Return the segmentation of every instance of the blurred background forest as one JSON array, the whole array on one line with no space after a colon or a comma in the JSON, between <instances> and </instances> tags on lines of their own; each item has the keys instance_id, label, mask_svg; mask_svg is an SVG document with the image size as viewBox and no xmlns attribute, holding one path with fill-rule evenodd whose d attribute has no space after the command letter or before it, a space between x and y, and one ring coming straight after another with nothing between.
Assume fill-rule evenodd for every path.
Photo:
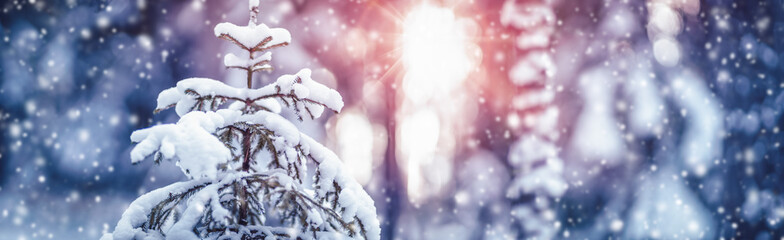
<instances>
[{"instance_id":1,"label":"blurred background forest","mask_svg":"<svg viewBox=\"0 0 784 240\"><path fill-rule=\"evenodd\" d=\"M273 51L275 71L257 78L254 87L305 67L313 69L313 79L340 91L347 105L341 113L299 123L303 130L335 151L374 199L382 221L382 239L512 239L528 237L575 239L778 239L784 236L784 166L782 160L784 85L784 1L672 0L521 0L515 1L433 0L428 2L408 0L262 0L260 22L291 31L292 45ZM130 202L143 193L185 178L171 162L152 168L152 161L130 165L131 131L177 120L173 110L153 114L157 94L187 77L210 77L234 86L244 86L244 73L224 69L220 53L236 50L213 36L213 26L224 21L243 24L248 18L246 1L13 0L0 2L0 239L96 239L111 229Z\"/></svg>"}]
</instances>

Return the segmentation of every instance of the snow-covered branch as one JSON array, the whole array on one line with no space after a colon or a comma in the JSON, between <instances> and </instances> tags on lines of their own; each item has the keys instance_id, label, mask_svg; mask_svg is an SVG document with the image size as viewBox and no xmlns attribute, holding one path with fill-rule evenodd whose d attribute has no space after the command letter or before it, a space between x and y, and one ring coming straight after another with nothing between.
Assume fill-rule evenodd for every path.
<instances>
[{"instance_id":1,"label":"snow-covered branch","mask_svg":"<svg viewBox=\"0 0 784 240\"><path fill-rule=\"evenodd\" d=\"M218 127L223 127L223 118L216 113L193 112L180 119L177 124L167 124L155 126L151 128L135 131L131 136L131 140L138 143L131 152L131 159L133 163L137 163L156 152L157 157L156 161L162 160L176 159L178 165L186 175L192 178L215 178L217 173L215 166L226 162L232 157L230 152L213 134Z\"/></svg>"},{"instance_id":2,"label":"snow-covered branch","mask_svg":"<svg viewBox=\"0 0 784 240\"><path fill-rule=\"evenodd\" d=\"M339 93L313 80L309 69L303 69L294 75L283 75L275 82L258 89L237 88L229 86L219 81L205 78L191 78L180 81L176 87L165 90L158 97L156 112L164 110L170 107L175 107L177 114L182 116L192 111L216 111L229 100L242 102L248 105L256 105L268 110L281 108L274 103L263 100L274 99L295 111L302 117L306 112L311 119L320 117L325 107L337 113L341 110L344 104Z\"/></svg>"},{"instance_id":3,"label":"snow-covered branch","mask_svg":"<svg viewBox=\"0 0 784 240\"><path fill-rule=\"evenodd\" d=\"M280 28L268 28L265 24L242 26L238 26L234 24L226 22L217 24L214 30L215 36L229 41L250 52L265 51L274 48L288 45L291 41L291 36L288 30Z\"/></svg>"},{"instance_id":4,"label":"snow-covered branch","mask_svg":"<svg viewBox=\"0 0 784 240\"><path fill-rule=\"evenodd\" d=\"M253 72L260 71L271 71L272 67L268 64L271 60L271 52L267 52L262 55L251 59L242 59L235 55L231 53L225 55L224 60L224 65L228 68L233 68L240 69Z\"/></svg>"}]
</instances>

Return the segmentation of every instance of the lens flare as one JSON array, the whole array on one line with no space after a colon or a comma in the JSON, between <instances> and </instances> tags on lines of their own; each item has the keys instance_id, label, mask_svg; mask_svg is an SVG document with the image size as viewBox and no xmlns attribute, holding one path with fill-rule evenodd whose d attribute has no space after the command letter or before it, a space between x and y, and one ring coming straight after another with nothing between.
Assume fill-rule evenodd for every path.
<instances>
[{"instance_id":1,"label":"lens flare","mask_svg":"<svg viewBox=\"0 0 784 240\"><path fill-rule=\"evenodd\" d=\"M460 84L472 69L472 62L468 53L469 43L464 24L456 19L452 10L425 4L413 10L404 21L404 31L402 37L403 53L402 57L406 73L403 83L403 88L409 100L415 103L422 103L434 97L443 96Z\"/></svg>"},{"instance_id":2,"label":"lens flare","mask_svg":"<svg viewBox=\"0 0 784 240\"><path fill-rule=\"evenodd\" d=\"M398 111L399 126L396 132L400 135L398 149L402 156L399 167L406 175L409 201L417 202L439 194L451 179L452 171L452 160L461 133L458 129L462 115L469 104L461 102L466 99L463 85L465 80L474 69L481 58L481 52L474 42L472 36L478 32L476 24L470 19L457 17L451 8L423 4L413 9L404 20L400 42L402 49L402 61L405 72L402 82L402 105ZM456 106L462 106L461 111L452 111Z\"/></svg>"}]
</instances>

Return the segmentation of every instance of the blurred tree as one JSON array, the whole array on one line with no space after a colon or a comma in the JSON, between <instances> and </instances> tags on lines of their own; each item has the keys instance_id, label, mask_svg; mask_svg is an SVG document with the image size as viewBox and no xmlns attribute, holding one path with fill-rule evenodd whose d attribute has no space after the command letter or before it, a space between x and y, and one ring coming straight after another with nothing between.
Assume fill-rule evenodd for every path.
<instances>
[{"instance_id":1,"label":"blurred tree","mask_svg":"<svg viewBox=\"0 0 784 240\"><path fill-rule=\"evenodd\" d=\"M509 73L509 79L519 88L519 94L514 97L511 104L516 111L511 117L514 125L522 129L522 133L518 140L510 146L508 158L513 168L514 176L506 195L514 202L512 213L520 229L519 235L536 239L553 239L561 227L557 220L557 210L554 206L568 187L563 177L564 164L559 155L559 150L554 143L558 138L557 126L559 111L553 103L555 96L555 90L551 80L555 73L555 66L550 53L551 38L556 26L556 18L550 1L521 1L507 0L501 11L501 23L519 29L520 33L515 39L521 57Z\"/></svg>"}]
</instances>

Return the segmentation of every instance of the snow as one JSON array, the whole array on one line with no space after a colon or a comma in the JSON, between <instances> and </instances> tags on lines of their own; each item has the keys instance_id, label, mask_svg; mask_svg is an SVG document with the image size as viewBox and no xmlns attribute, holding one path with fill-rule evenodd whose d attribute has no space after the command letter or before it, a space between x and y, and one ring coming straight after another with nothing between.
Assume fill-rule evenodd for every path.
<instances>
[{"instance_id":1,"label":"snow","mask_svg":"<svg viewBox=\"0 0 784 240\"><path fill-rule=\"evenodd\" d=\"M314 81L311 77L311 70L306 68L293 75L284 75L278 78L277 82L284 92L296 87L302 87L308 91L308 93L302 92L304 94L304 98L309 98L323 103L333 109L341 109L343 105L342 100L339 93L329 88ZM295 81L295 77L299 79Z\"/></svg>"},{"instance_id":2,"label":"snow","mask_svg":"<svg viewBox=\"0 0 784 240\"><path fill-rule=\"evenodd\" d=\"M251 115L242 115L237 110L222 109L217 112L214 119L227 125L242 121L246 122L263 124L285 140L285 144L289 147L300 145L319 163L320 181L320 186L327 186L327 188L321 188L317 192L323 195L328 191L334 191L332 182L338 183L342 190L339 194L339 202L342 210L342 216L346 219L358 218L364 223L370 239L378 239L380 235L380 230L376 216L376 210L373 201L356 181L343 172L344 167L336 155L325 147L306 135L299 132L296 127L287 120L278 115L262 111ZM208 200L190 200L195 202L189 203L189 207L184 214L183 219L187 219L190 214L199 214L199 206L204 206ZM178 234L168 236L174 239L185 239L193 232L176 230L179 225L175 225L172 231ZM201 118L210 113L192 112L182 118L187 119L198 114ZM135 134L136 137L145 137L147 141L151 137L146 132ZM181 222L181 226L192 226L193 222ZM156 133L163 132L167 130L152 130ZM159 125L151 129L162 129L155 128L169 125ZM201 198L208 198L208 194ZM204 125L211 126L208 122ZM209 191L205 188L203 192Z\"/></svg>"},{"instance_id":3,"label":"snow","mask_svg":"<svg viewBox=\"0 0 784 240\"><path fill-rule=\"evenodd\" d=\"M263 49L272 46L284 44L289 44L291 41L291 36L287 29L279 28L270 28L265 24L242 26L238 26L234 24L225 22L216 25L214 29L214 33L216 37L226 37L232 39L244 49ZM268 40L270 42L263 43Z\"/></svg>"},{"instance_id":4,"label":"snow","mask_svg":"<svg viewBox=\"0 0 784 240\"><path fill-rule=\"evenodd\" d=\"M308 97L310 93L309 89L304 86L305 85L299 84L295 84L293 87L294 95L298 97L299 98L303 99Z\"/></svg>"},{"instance_id":5,"label":"snow","mask_svg":"<svg viewBox=\"0 0 784 240\"><path fill-rule=\"evenodd\" d=\"M236 174L228 174L219 182L212 182L215 180L202 179L176 183L162 188L157 189L140 197L132 203L126 211L112 234L103 235L102 239L107 240L117 240L142 238L147 239L163 239L163 236L158 235L156 231L145 232L141 227L149 218L150 213L156 205L170 196L184 193L191 189L200 188L192 197L188 199L187 207L174 225L170 226L164 226L161 230L165 235L167 239L198 239L192 229L200 220L206 210L210 210L213 218L219 221L226 218L231 213L220 204L219 189L232 184L239 179L250 175L247 173L240 173Z\"/></svg>"},{"instance_id":6,"label":"snow","mask_svg":"<svg viewBox=\"0 0 784 240\"><path fill-rule=\"evenodd\" d=\"M145 232L140 228L148 219L148 215L157 204L166 199L172 194L177 194L182 193L190 189L201 186L209 182L207 179L197 179L184 182L175 183L155 190L145 194L133 201L123 214L116 227L113 233L104 235L101 240L128 240L140 238L144 238Z\"/></svg>"},{"instance_id":7,"label":"snow","mask_svg":"<svg viewBox=\"0 0 784 240\"><path fill-rule=\"evenodd\" d=\"M215 197L217 193L217 188L222 185L216 184L211 184L204 188L188 199L187 207L174 225L169 230L166 235L166 239L179 240L194 240L200 238L194 233L193 229L198 223L204 213L211 198Z\"/></svg>"},{"instance_id":8,"label":"snow","mask_svg":"<svg viewBox=\"0 0 784 240\"><path fill-rule=\"evenodd\" d=\"M166 108L170 107L176 104L182 97L182 93L181 93L175 88L170 88L163 91L158 95L157 102L157 106L156 110L162 110Z\"/></svg>"},{"instance_id":9,"label":"snow","mask_svg":"<svg viewBox=\"0 0 784 240\"><path fill-rule=\"evenodd\" d=\"M342 98L338 92L330 88L315 81L311 77L311 70L306 68L301 70L294 75L284 75L278 78L275 85L280 88L280 92L294 92L295 96L304 99L308 99L323 104L328 108L334 111L338 112L343 108L344 104ZM305 106L309 108L314 117L319 117L323 111L323 108L319 105L307 102Z\"/></svg>"},{"instance_id":10,"label":"snow","mask_svg":"<svg viewBox=\"0 0 784 240\"><path fill-rule=\"evenodd\" d=\"M509 216L513 206L534 205L531 201L549 201L559 222L541 222L541 229L563 224L554 237L585 239L617 238L639 226L664 240L689 237L665 235L669 227L651 219L633 220L630 209L648 188L665 187L656 194L672 194L674 188L667 183L640 184L651 179L647 173L673 168L669 175L689 175L676 181L697 197L715 223L709 231L715 239L748 238L766 239L777 236L782 224L781 164L782 120L784 105L781 64L782 52L779 3L748 1L628 1L509 1L492 4L470 4L465 0L455 6L455 20L465 15L478 23L468 36L482 43L482 65L472 65L471 78L446 95L446 107L434 93L429 103L439 116L439 142L455 145L436 148L451 155L418 166L419 171L406 171L407 166L371 161L370 152L343 164L367 173L367 180L359 180L375 199L384 228L384 237L404 239L485 238L499 226L511 226L504 239L524 238L517 220L491 215ZM9 4L3 31L2 80L0 84L0 128L8 129L0 146L2 177L0 188L1 238L15 239L95 239L112 230L129 202L143 193L185 178L174 163L181 151L172 137L158 139L161 157L176 159L157 165L130 166L128 136L136 127L178 122L173 110L153 117L137 111L152 103L160 90L175 86L171 76L209 76L241 89L245 72L224 69L225 52L212 52L235 44L215 45L213 27L224 18L245 26L246 2L219 8L201 1L111 1L91 7L71 0L64 4L47 4L39 0ZM279 1L261 9L259 20L275 21L268 27L297 26L291 35L308 34L274 56L286 61L273 64L282 73L295 74L302 65L314 70L332 62L359 63L367 51L381 52L395 43L373 22L384 14L359 17L364 12L336 1ZM376 142L373 158L382 157L387 145L400 147L402 139L387 144L387 131L396 135L403 120L386 130L383 115L393 114L378 95L381 84L369 84L387 71L387 59L361 68L331 68L340 79L327 81L354 95L345 103L377 131L367 132L382 141L364 141L345 131L321 132L320 121L305 121L303 130L319 141L348 137L344 148L351 152ZM555 203L545 190L536 196L524 194L548 178L522 172L514 163L540 153L529 149L514 157L506 152L516 140L531 136L554 144L541 147L540 152L554 151L564 159L570 190ZM486 148L504 158L491 177L512 175L530 179L503 183L480 181L481 172L466 175L477 191L466 191L457 175L447 178L445 189L430 181L450 171L475 170L477 166L462 164L469 152ZM578 133L601 148L603 128L618 128L621 146L617 165L609 166L599 156L593 162L581 156L572 141ZM552 82L545 82L535 60L525 63L511 79L525 86L512 90L508 74L515 62L536 51L547 51L560 70ZM579 74L600 65L616 83L599 98L589 97L591 90L579 84ZM411 173L421 174L427 201L407 209L410 186L397 184ZM297 117L276 98L264 98L253 102L291 120ZM549 9L526 6L551 2L557 15L555 28L538 24ZM426 96L443 84L422 85L417 79L397 86L401 94L407 85ZM161 106L175 105L187 96L174 88L161 95ZM252 113L245 101L228 99L221 107ZM236 58L228 63L249 66L247 51L232 51ZM592 115L592 105L609 109L601 121L579 114ZM685 68L694 71L697 79L679 79L675 73ZM513 182L523 199L508 199L504 196ZM399 117L422 108L395 104ZM384 178L385 167L402 170L400 178ZM291 93L300 99L311 93L298 84ZM504 2L514 5L514 14L497 14ZM43 6L52 13L28 17L31 9ZM264 167L269 154L262 151L253 167ZM287 146L294 140L275 135L275 146ZM138 18L144 8L166 17ZM674 58L676 52L680 56L672 68L658 62ZM540 218L539 208L531 207L527 218ZM253 228L268 232L293 231L287 228ZM499 191L500 200L491 203L488 192ZM547 164L546 158L540 158L529 172ZM280 74L255 79L273 83ZM547 131L554 129L565 138L556 140ZM508 117L508 129L495 119ZM322 212L321 217L325 228L331 219ZM81 32L89 33L91 41L82 41ZM363 19L372 24L355 24L352 19ZM451 133L463 129L470 132L468 136ZM348 158L342 150L337 152L342 161ZM345 47L355 58L345 59ZM540 91L541 84L556 91ZM362 129L348 122L345 128ZM212 110L200 107L186 112ZM654 200L649 210L658 211ZM310 174L319 167L311 163ZM402 95L396 103L407 101Z\"/></svg>"},{"instance_id":11,"label":"snow","mask_svg":"<svg viewBox=\"0 0 784 240\"><path fill-rule=\"evenodd\" d=\"M280 102L275 99L261 99L254 102L256 104L270 110L270 112L278 114L281 112L282 108Z\"/></svg>"},{"instance_id":12,"label":"snow","mask_svg":"<svg viewBox=\"0 0 784 240\"><path fill-rule=\"evenodd\" d=\"M217 112L222 118L226 126L232 125L236 123L243 122L253 124L260 124L272 131L277 136L282 137L286 145L280 147L292 147L297 145L300 140L300 133L296 126L281 116L277 114L261 111L251 114L243 114L239 111L226 109L222 109Z\"/></svg>"},{"instance_id":13,"label":"snow","mask_svg":"<svg viewBox=\"0 0 784 240\"><path fill-rule=\"evenodd\" d=\"M351 219L355 216L356 216L358 206L357 206L355 198L352 192L350 191L341 191L339 197L338 196L338 201L341 206L343 206L342 217L344 219Z\"/></svg>"},{"instance_id":14,"label":"snow","mask_svg":"<svg viewBox=\"0 0 784 240\"><path fill-rule=\"evenodd\" d=\"M317 195L324 196L329 191L337 191L332 183L337 183L341 190L338 194L341 216L347 220L357 218L362 222L369 239L380 239L380 229L373 200L353 178L349 177L341 162L333 152L301 132L288 120L274 112L262 111L247 113L242 111L245 101L236 101L227 108L213 112L189 111L196 102L196 96L218 96L240 100L257 98L281 93L293 93L292 98L323 103L328 107L340 110L343 105L342 99L337 92L311 80L309 69L303 69L295 75L284 75L275 82L259 89L240 89L231 87L215 80L203 78L193 78L182 80L176 87L164 91L159 95L158 104L159 109L164 109L174 104L182 118L177 124L164 124L137 131L132 134L132 140L139 143L131 152L133 162L139 162L156 151L160 151L164 159L178 159L177 165L190 177L215 179L217 164L226 162L231 157L231 153L213 134L217 129L239 123L258 124L271 131L273 143L286 156L283 160L290 161L300 159L294 147L299 146L318 163L319 178ZM195 237L190 229L199 217L213 195L206 195L214 190L206 189L191 198L181 220L174 225L168 238L175 239L189 239ZM306 102L311 113L317 116L323 111L323 106ZM324 220L320 217L315 216L307 220L320 224ZM226 216L226 212L219 209L216 216ZM306 169L303 162L291 162L302 165L300 169ZM321 110L313 110L313 106L321 107Z\"/></svg>"},{"instance_id":15,"label":"snow","mask_svg":"<svg viewBox=\"0 0 784 240\"><path fill-rule=\"evenodd\" d=\"M157 111L165 109L174 105L178 115L183 116L193 110L209 110L210 101L220 101L220 99L230 99L242 101L249 100L254 100L267 106L274 112L280 105L272 104L266 99L276 98L280 101L280 97L289 98L293 97L304 102L292 107L302 110L308 109L315 119L323 113L324 106L336 112L340 111L344 105L342 98L338 92L313 80L310 69L303 69L294 75L284 75L278 78L276 82L257 89L237 88L229 86L219 81L206 78L188 78L178 82L177 87L165 90L158 97ZM199 96L210 100L200 108L196 108ZM290 99L285 100L290 103ZM303 115L305 111L301 111Z\"/></svg>"},{"instance_id":16,"label":"snow","mask_svg":"<svg viewBox=\"0 0 784 240\"><path fill-rule=\"evenodd\" d=\"M336 154L306 135L302 133L300 142L307 150L305 151L318 162L319 181L315 183L317 187L315 195L323 197L327 191L335 191L333 183L335 183L342 188L339 194L339 208L347 209L342 213L344 217L349 216L354 216L364 223L364 226L367 233L368 240L379 240L381 231L379 221L376 217L376 210L373 199L365 192L359 184L344 171L345 168L342 163L338 158Z\"/></svg>"},{"instance_id":17,"label":"snow","mask_svg":"<svg viewBox=\"0 0 784 240\"><path fill-rule=\"evenodd\" d=\"M200 190L188 199L187 207L175 224L170 227L166 235L166 239L182 240L199 239L194 233L193 229L200 221L207 210L210 210L214 221L224 221L226 217L230 215L229 211L222 206L219 201L220 194L219 189L230 185L236 182L240 179L249 175L248 173L237 173L235 174L229 174L223 178L220 182L210 184Z\"/></svg>"},{"instance_id":18,"label":"snow","mask_svg":"<svg viewBox=\"0 0 784 240\"><path fill-rule=\"evenodd\" d=\"M313 234L322 239L348 239L348 231L361 234L350 238L375 240L380 239L380 227L373 200L349 174L335 154L299 130L297 126L280 114L283 105L297 113L300 120L305 116L317 118L327 109L338 112L345 106L339 92L313 80L311 70L306 68L290 75L283 75L265 86L255 89L232 87L217 80L206 78L189 78L179 81L175 87L164 90L158 95L156 112L173 107L180 118L176 123L155 125L132 133L131 140L137 144L130 151L132 163L139 163L151 155L163 160L171 160L191 180L155 190L133 202L111 235L105 235L103 239L198 239L205 236L204 225L225 224L238 221L237 213L223 207L224 201L248 201L233 196L243 190L253 199L262 199L260 204L250 204L251 211L262 213L261 219L281 217L271 215L299 211L308 217L282 221L296 226L279 227L261 226L266 224L263 220L235 230L226 230L224 237L233 239L244 238L254 230L261 234L285 234L292 237L311 236L298 227L306 223L318 227ZM292 36L286 29L268 27L264 24L257 24L259 0L249 0L251 20L247 26L238 26L231 23L218 23L213 32L218 37L233 42L249 52L248 59L243 59L234 54L226 54L223 59L224 66L254 71L271 69L271 52L256 55L255 52L289 44ZM172 198L174 193L182 198L169 205L175 208L172 218L166 219L160 230L144 224L160 202ZM314 203L337 212L337 216L327 214L311 202L287 199L290 192L298 192L302 198L313 198ZM308 165L317 167L317 183L309 182ZM275 156L278 164L269 164L262 156ZM344 229L332 218L351 224L351 229ZM251 174L256 179L239 183L239 179ZM238 168L238 163L249 162L251 168ZM220 238L216 234L210 233L209 239ZM256 181L268 181L272 184L260 184ZM245 187L232 187L236 182ZM337 206L329 206L333 200Z\"/></svg>"},{"instance_id":19,"label":"snow","mask_svg":"<svg viewBox=\"0 0 784 240\"><path fill-rule=\"evenodd\" d=\"M272 52L265 52L262 56L257 56L252 59L243 59L231 53L224 55L224 65L227 67L241 68L245 69L252 68L271 68L270 64L262 64L263 62L267 62L271 61L272 56Z\"/></svg>"},{"instance_id":20,"label":"snow","mask_svg":"<svg viewBox=\"0 0 784 240\"><path fill-rule=\"evenodd\" d=\"M311 208L307 216L307 222L314 227L318 228L320 226L324 223L323 216L322 218L321 213L314 208L312 210Z\"/></svg>"},{"instance_id":21,"label":"snow","mask_svg":"<svg viewBox=\"0 0 784 240\"><path fill-rule=\"evenodd\" d=\"M167 124L159 125L146 129L135 131L131 136L131 140L138 143L131 152L131 159L133 163L138 163L155 152L160 151L164 160L176 160L176 165L190 178L215 178L217 173L216 165L229 161L231 153L213 134L217 127L223 126L223 119L215 113L191 112L183 117L177 124Z\"/></svg>"}]
</instances>

